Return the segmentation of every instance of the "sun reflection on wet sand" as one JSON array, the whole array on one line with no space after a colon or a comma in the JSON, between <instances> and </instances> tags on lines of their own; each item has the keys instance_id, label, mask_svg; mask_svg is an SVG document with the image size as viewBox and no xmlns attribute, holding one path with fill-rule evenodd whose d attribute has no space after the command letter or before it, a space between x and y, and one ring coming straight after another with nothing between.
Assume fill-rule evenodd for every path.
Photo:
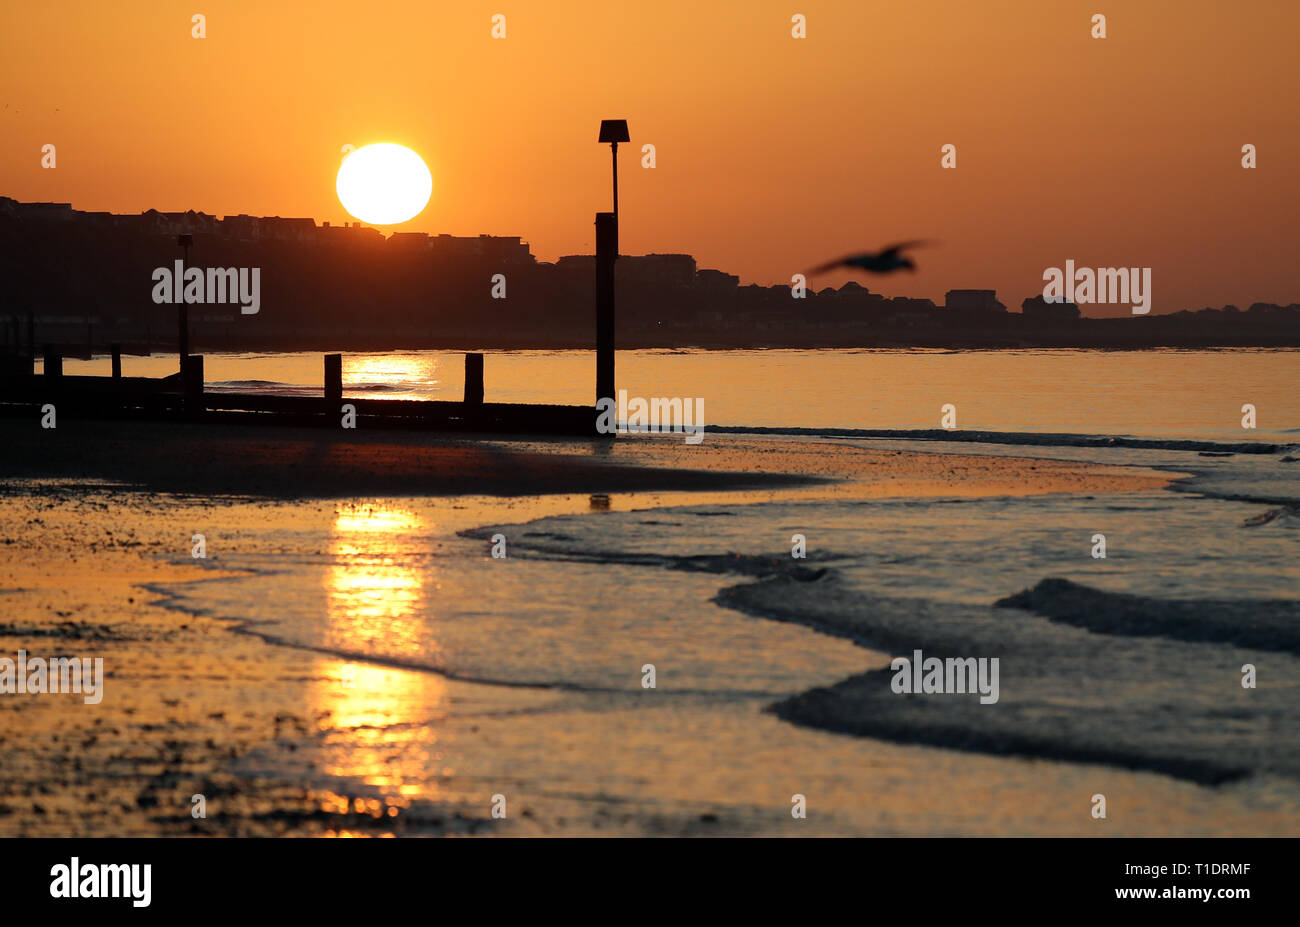
<instances>
[{"instance_id":1,"label":"sun reflection on wet sand","mask_svg":"<svg viewBox=\"0 0 1300 927\"><path fill-rule=\"evenodd\" d=\"M439 721L446 713L446 681L437 675L351 662L329 660L313 694L317 711L329 714L331 731L325 741L320 771L364 787L368 795L333 795L333 811L393 818L410 810L413 803L437 801L437 780L453 771L443 767L444 749ZM372 504L341 509L335 514L330 543L331 565L324 574L327 597L327 647L344 652L373 652L380 640L387 654L418 656L437 648L426 626L426 587L432 567L431 558L421 556L429 527L419 515L407 510Z\"/></svg>"},{"instance_id":2,"label":"sun reflection on wet sand","mask_svg":"<svg viewBox=\"0 0 1300 927\"><path fill-rule=\"evenodd\" d=\"M439 780L454 773L444 762L446 754L445 734L439 722L446 714L446 681L432 674L328 661L312 693L316 711L329 717L330 730L323 743L320 772L341 779L339 794L323 797L323 803L336 812L395 817L417 803L435 802L440 798Z\"/></svg>"}]
</instances>

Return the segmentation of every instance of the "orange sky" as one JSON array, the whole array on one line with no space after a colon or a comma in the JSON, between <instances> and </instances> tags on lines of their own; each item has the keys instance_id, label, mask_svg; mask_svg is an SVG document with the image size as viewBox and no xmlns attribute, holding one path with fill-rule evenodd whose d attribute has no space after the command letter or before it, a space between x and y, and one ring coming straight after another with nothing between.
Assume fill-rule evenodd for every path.
<instances>
[{"instance_id":1,"label":"orange sky","mask_svg":"<svg viewBox=\"0 0 1300 927\"><path fill-rule=\"evenodd\" d=\"M647 2L604 0L365 0L112 0L44 0L0 9L0 195L124 213L155 209L347 219L333 192L341 145L393 140L420 151L434 173L434 200L402 230L522 235L540 259L593 250L593 213L609 207L609 150L594 141L601 117L627 117L634 143L620 154L623 252L684 251L747 282L775 283L828 258L906 238L936 238L941 245L916 254L918 274L858 280L886 294L935 297L954 287L994 288L1013 307L1040 290L1048 266L1151 266L1155 311L1258 301L1300 302L1300 119L1300 70L1295 63L1300 4L1291 0L995 0ZM1258 147L1259 168L1242 170L1240 148L1247 141ZM940 169L940 145L957 145L958 169ZM1090 38L1090 16L1107 14L1108 38ZM790 38L790 16L807 15L808 39ZM658 168L638 166L644 142L657 145ZM208 38L192 39L190 16L206 14ZM506 15L508 38L491 39L491 15ZM39 167L45 143L57 145L57 169ZM1089 306L1089 315L1128 314L1127 307Z\"/></svg>"}]
</instances>

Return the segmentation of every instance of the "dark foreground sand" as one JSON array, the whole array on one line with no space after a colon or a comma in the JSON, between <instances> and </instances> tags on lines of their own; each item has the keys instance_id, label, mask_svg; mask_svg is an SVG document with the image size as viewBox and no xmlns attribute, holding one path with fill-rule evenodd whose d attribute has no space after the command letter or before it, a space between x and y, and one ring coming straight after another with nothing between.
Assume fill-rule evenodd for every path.
<instances>
[{"instance_id":1,"label":"dark foreground sand","mask_svg":"<svg viewBox=\"0 0 1300 927\"><path fill-rule=\"evenodd\" d=\"M767 474L672 471L599 457L611 441L570 439L531 443L530 449L515 449L502 442L424 432L362 431L162 423L70 421L46 431L27 421L0 420L0 479L93 480L160 492L288 498L332 498L374 494L399 495L512 495L575 492L736 489L806 484L814 478Z\"/></svg>"},{"instance_id":2,"label":"dark foreground sand","mask_svg":"<svg viewBox=\"0 0 1300 927\"><path fill-rule=\"evenodd\" d=\"M1024 495L1057 492L1122 492L1167 486L1170 476L1145 469L1035 459L842 448L826 455L818 443L720 437L694 446L668 436L603 439L464 436L424 432L336 430L172 423L67 421L48 431L28 420L0 419L0 481L39 480L44 483L109 484L118 488L209 497L348 498L370 495L413 496L776 490L820 486L825 493L858 497Z\"/></svg>"}]
</instances>

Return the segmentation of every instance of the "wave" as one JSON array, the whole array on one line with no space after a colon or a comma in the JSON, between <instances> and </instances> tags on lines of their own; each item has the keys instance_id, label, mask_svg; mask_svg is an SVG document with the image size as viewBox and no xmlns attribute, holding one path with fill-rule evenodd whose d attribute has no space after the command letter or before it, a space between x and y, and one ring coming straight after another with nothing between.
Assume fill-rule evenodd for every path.
<instances>
[{"instance_id":1,"label":"wave","mask_svg":"<svg viewBox=\"0 0 1300 927\"><path fill-rule=\"evenodd\" d=\"M1300 655L1300 602L1285 600L1164 600L1151 597L1102 591L1059 578L1047 578L1030 589L994 602L995 606L1025 609L1053 620L1099 633L1123 636L1156 636L1190 642L1229 643L1261 650L1280 651Z\"/></svg>"},{"instance_id":2,"label":"wave","mask_svg":"<svg viewBox=\"0 0 1300 927\"><path fill-rule=\"evenodd\" d=\"M310 396L320 396L322 388L318 385L303 385L256 379L213 381L205 384L205 389L217 392L255 392L274 395ZM416 393L421 392L405 386L379 382L364 382L344 384L344 392L392 393L397 394Z\"/></svg>"},{"instance_id":3,"label":"wave","mask_svg":"<svg viewBox=\"0 0 1300 927\"><path fill-rule=\"evenodd\" d=\"M757 434L807 437L912 440L1056 447L1117 448L1238 453L1247 454L1273 454L1294 448L1296 444L1278 444L1262 442L1230 442L1195 439L1149 438L1061 433L975 431L970 430L926 429L904 430L872 429L708 425L705 430L710 433L731 434Z\"/></svg>"},{"instance_id":4,"label":"wave","mask_svg":"<svg viewBox=\"0 0 1300 927\"><path fill-rule=\"evenodd\" d=\"M1277 733L1295 729L1300 664L1287 656L1283 665L1256 650L1186 644L1178 626L1141 646L1119 644L1115 635L1055 625L1022 611L869 595L830 574L819 582L796 584L783 576L721 590L718 603L763 618L796 622L886 652L908 654L919 648L928 657L999 657L1001 699L995 704L981 704L979 694L899 694L892 690L893 669L877 669L776 702L767 710L792 723L842 733L979 753L1101 764L1160 773L1206 785L1220 785L1260 773L1300 778L1300 744ZM1223 626L1273 614L1277 603L1242 601L1222 621ZM1268 665L1275 682L1259 689L1242 689L1240 669L1246 662ZM1178 614L1212 613L1222 602L1177 602ZM1103 613L1088 623L1104 627L1108 618Z\"/></svg>"},{"instance_id":5,"label":"wave","mask_svg":"<svg viewBox=\"0 0 1300 927\"><path fill-rule=\"evenodd\" d=\"M224 390L228 391L241 390L259 390L273 392L304 389L305 387L296 386L277 381L271 381L255 379L247 380L232 380L208 382L204 384L204 390Z\"/></svg>"},{"instance_id":6,"label":"wave","mask_svg":"<svg viewBox=\"0 0 1300 927\"><path fill-rule=\"evenodd\" d=\"M351 392L409 393L421 393L426 390L415 389L405 386L379 382L371 383L344 383L344 393Z\"/></svg>"}]
</instances>

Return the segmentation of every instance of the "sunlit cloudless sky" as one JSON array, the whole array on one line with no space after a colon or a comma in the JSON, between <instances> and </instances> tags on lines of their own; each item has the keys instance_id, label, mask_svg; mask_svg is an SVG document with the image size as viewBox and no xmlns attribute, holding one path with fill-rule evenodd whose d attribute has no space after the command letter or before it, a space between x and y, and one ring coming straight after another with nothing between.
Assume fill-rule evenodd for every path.
<instances>
[{"instance_id":1,"label":"sunlit cloudless sky","mask_svg":"<svg viewBox=\"0 0 1300 927\"><path fill-rule=\"evenodd\" d=\"M542 261L594 249L593 213L610 208L609 148L595 142L600 118L627 117L633 141L619 153L623 253L686 252L747 282L789 283L791 274L843 254L915 237L939 242L917 255L918 274L859 280L887 294L941 297L951 287L994 288L1010 306L1041 290L1043 269L1062 265L1152 267L1155 312L1262 301L1300 302L1300 119L1300 68L1294 63L1300 4L1289 0L1091 0L913 0L907 3L753 0L744 2L564 0L434 3L423 0L227 0L76 2L6 3L0 13L0 195L129 214L151 208L347 220L333 187L343 145L392 140L418 151L434 173L434 196L424 213L394 230L522 236ZM57 145L57 168L41 169L41 145ZM1091 38L1091 16L1107 15L1107 39ZM1257 145L1258 168L1242 169L1241 147ZM957 169L939 167L944 144L957 146ZM791 16L807 18L807 39L791 38ZM207 38L191 37L193 13L206 15ZM640 167L644 143L656 145L657 167ZM491 38L495 13L506 16L506 39ZM1091 306L1089 315L1128 314L1127 307ZM834 273L814 282L837 285L850 277Z\"/></svg>"}]
</instances>

